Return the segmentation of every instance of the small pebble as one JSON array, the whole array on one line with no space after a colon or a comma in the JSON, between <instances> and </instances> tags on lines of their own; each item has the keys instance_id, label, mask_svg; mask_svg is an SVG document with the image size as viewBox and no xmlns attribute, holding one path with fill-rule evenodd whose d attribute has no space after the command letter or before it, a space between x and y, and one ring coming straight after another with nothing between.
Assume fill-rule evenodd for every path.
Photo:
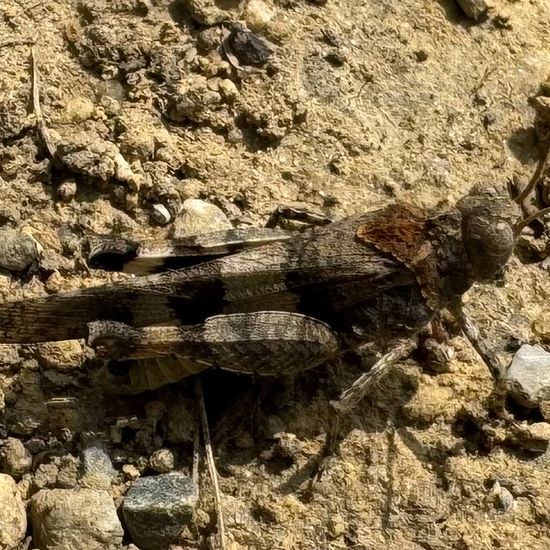
<instances>
[{"instance_id":1,"label":"small pebble","mask_svg":"<svg viewBox=\"0 0 550 550\"><path fill-rule=\"evenodd\" d=\"M173 472L156 476L140 478L133 483L127 493L122 506L123 516L133 543L143 550L156 550L167 546L175 541L180 533L191 520L198 498L198 487L190 478L179 472Z\"/></svg>"},{"instance_id":2,"label":"small pebble","mask_svg":"<svg viewBox=\"0 0 550 550\"><path fill-rule=\"evenodd\" d=\"M218 84L218 90L221 94L225 101L230 103L234 101L239 95L239 91L236 85L229 79L221 79Z\"/></svg>"},{"instance_id":3,"label":"small pebble","mask_svg":"<svg viewBox=\"0 0 550 550\"><path fill-rule=\"evenodd\" d=\"M130 464L126 464L122 467L122 471L126 479L133 481L139 478L140 476L140 471L134 465Z\"/></svg>"},{"instance_id":4,"label":"small pebble","mask_svg":"<svg viewBox=\"0 0 550 550\"><path fill-rule=\"evenodd\" d=\"M92 117L94 110L94 105L88 98L80 96L69 100L65 106L64 115L67 121L75 123L83 122Z\"/></svg>"},{"instance_id":5,"label":"small pebble","mask_svg":"<svg viewBox=\"0 0 550 550\"><path fill-rule=\"evenodd\" d=\"M65 201L70 201L76 195L77 189L77 185L75 179L70 179L62 182L59 186L57 192L60 198Z\"/></svg>"},{"instance_id":6,"label":"small pebble","mask_svg":"<svg viewBox=\"0 0 550 550\"><path fill-rule=\"evenodd\" d=\"M157 203L152 206L151 216L154 221L155 222L160 225L167 225L172 220L172 216L168 210L163 204Z\"/></svg>"},{"instance_id":7,"label":"small pebble","mask_svg":"<svg viewBox=\"0 0 550 550\"><path fill-rule=\"evenodd\" d=\"M514 504L514 498L511 492L507 488L502 486L498 481L495 481L490 491L490 495L493 497L494 501L496 507L505 512L507 512L513 508Z\"/></svg>"},{"instance_id":8,"label":"small pebble","mask_svg":"<svg viewBox=\"0 0 550 550\"><path fill-rule=\"evenodd\" d=\"M15 438L9 438L0 443L0 467L2 471L17 479L26 473L30 471L32 464L32 456L30 453L20 440Z\"/></svg>"},{"instance_id":9,"label":"small pebble","mask_svg":"<svg viewBox=\"0 0 550 550\"><path fill-rule=\"evenodd\" d=\"M0 229L0 269L8 271L12 273L22 273L38 265L39 253L36 241L28 235L11 229Z\"/></svg>"},{"instance_id":10,"label":"small pebble","mask_svg":"<svg viewBox=\"0 0 550 550\"><path fill-rule=\"evenodd\" d=\"M25 536L27 528L27 518L25 508L20 494L17 489L17 485L15 481L11 476L4 474L0 474L0 549L9 549L16 548Z\"/></svg>"},{"instance_id":11,"label":"small pebble","mask_svg":"<svg viewBox=\"0 0 550 550\"><path fill-rule=\"evenodd\" d=\"M150 468L159 473L166 473L171 472L174 468L174 462L175 462L173 453L168 449L160 449L152 454L149 460Z\"/></svg>"}]
</instances>

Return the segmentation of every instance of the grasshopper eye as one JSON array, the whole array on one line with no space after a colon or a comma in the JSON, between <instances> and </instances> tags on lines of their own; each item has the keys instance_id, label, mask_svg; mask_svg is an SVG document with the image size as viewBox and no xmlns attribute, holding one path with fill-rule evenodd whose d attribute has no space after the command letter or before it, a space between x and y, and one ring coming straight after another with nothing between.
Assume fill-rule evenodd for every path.
<instances>
[{"instance_id":1,"label":"grasshopper eye","mask_svg":"<svg viewBox=\"0 0 550 550\"><path fill-rule=\"evenodd\" d=\"M491 279L506 263L512 254L515 243L514 223L518 216L519 209L505 190L492 187L475 186L468 195L458 201L457 206L461 213L462 220L461 225L462 241L472 269L474 278L480 281Z\"/></svg>"},{"instance_id":2,"label":"grasshopper eye","mask_svg":"<svg viewBox=\"0 0 550 550\"><path fill-rule=\"evenodd\" d=\"M508 222L480 216L467 216L462 223L462 240L476 279L481 281L491 279L507 262L513 251L515 239L513 228Z\"/></svg>"}]
</instances>

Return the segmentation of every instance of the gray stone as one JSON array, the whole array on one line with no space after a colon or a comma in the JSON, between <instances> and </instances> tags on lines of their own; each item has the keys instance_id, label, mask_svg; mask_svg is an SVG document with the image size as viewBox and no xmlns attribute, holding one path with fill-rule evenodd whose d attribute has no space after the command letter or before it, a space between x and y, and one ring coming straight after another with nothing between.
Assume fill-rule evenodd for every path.
<instances>
[{"instance_id":1,"label":"gray stone","mask_svg":"<svg viewBox=\"0 0 550 550\"><path fill-rule=\"evenodd\" d=\"M114 477L116 476L116 471L113 466L109 455L100 436L93 434L84 434L80 448L81 473L80 484L85 487L96 489L103 489L108 490Z\"/></svg>"},{"instance_id":2,"label":"gray stone","mask_svg":"<svg viewBox=\"0 0 550 550\"><path fill-rule=\"evenodd\" d=\"M7 473L18 480L21 476L30 471L32 464L32 456L20 440L15 438L8 438L0 443L0 467L4 473Z\"/></svg>"},{"instance_id":3,"label":"gray stone","mask_svg":"<svg viewBox=\"0 0 550 550\"><path fill-rule=\"evenodd\" d=\"M36 241L28 235L11 229L0 229L0 269L14 273L18 273L26 271L33 266L37 265L39 256L39 251Z\"/></svg>"},{"instance_id":4,"label":"gray stone","mask_svg":"<svg viewBox=\"0 0 550 550\"><path fill-rule=\"evenodd\" d=\"M506 374L506 380L508 391L518 402L527 407L535 408L543 401L548 401L550 398L550 353L544 350L541 346L535 345L534 346L525 344L517 352Z\"/></svg>"},{"instance_id":5,"label":"gray stone","mask_svg":"<svg viewBox=\"0 0 550 550\"><path fill-rule=\"evenodd\" d=\"M135 481L129 490L124 500L122 508L125 522L134 543L143 550L157 550L168 547L172 543L191 520L198 497L198 487L190 478L179 472L173 472L166 474L141 478Z\"/></svg>"},{"instance_id":6,"label":"gray stone","mask_svg":"<svg viewBox=\"0 0 550 550\"><path fill-rule=\"evenodd\" d=\"M79 490L63 489L41 490L31 498L31 518L34 545L41 550L103 550L115 549L122 543L123 529L118 518L114 502L108 492L84 488Z\"/></svg>"},{"instance_id":7,"label":"gray stone","mask_svg":"<svg viewBox=\"0 0 550 550\"><path fill-rule=\"evenodd\" d=\"M460 6L466 15L468 17L477 21L481 19L487 12L488 6L485 0L457 0Z\"/></svg>"},{"instance_id":8,"label":"gray stone","mask_svg":"<svg viewBox=\"0 0 550 550\"><path fill-rule=\"evenodd\" d=\"M188 199L183 202L182 212L174 221L172 228L172 237L177 238L206 233L220 230L231 229L232 225L222 210L214 205L198 199Z\"/></svg>"},{"instance_id":9,"label":"gray stone","mask_svg":"<svg viewBox=\"0 0 550 550\"><path fill-rule=\"evenodd\" d=\"M0 550L10 550L15 547L22 541L25 536L27 525L27 521L25 509L21 496L18 491L15 480L10 475L0 474Z\"/></svg>"}]
</instances>

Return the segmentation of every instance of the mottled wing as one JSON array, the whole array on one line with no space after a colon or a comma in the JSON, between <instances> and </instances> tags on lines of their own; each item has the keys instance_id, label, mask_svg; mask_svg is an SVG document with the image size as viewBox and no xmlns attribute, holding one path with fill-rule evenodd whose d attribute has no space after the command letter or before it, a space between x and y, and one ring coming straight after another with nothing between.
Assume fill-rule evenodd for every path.
<instances>
[{"instance_id":1,"label":"mottled wing","mask_svg":"<svg viewBox=\"0 0 550 550\"><path fill-rule=\"evenodd\" d=\"M342 304L351 307L391 287L414 284L414 275L400 262L357 240L356 231L361 222L361 217L342 221L323 228L317 228L284 241L275 242L181 270L140 277L130 281L24 301L3 303L0 309L0 343L25 343L82 338L86 336L87 323L97 320L116 320L137 328L158 324L196 324L215 314L259 311L269 309L307 314L331 323L333 314L342 310Z\"/></svg>"},{"instance_id":2,"label":"mottled wing","mask_svg":"<svg viewBox=\"0 0 550 550\"><path fill-rule=\"evenodd\" d=\"M89 238L89 247L88 264L91 268L144 275L158 273L169 270L178 270L221 257L237 253L273 242L291 239L292 234L279 228L252 228L231 229L164 241L152 240L143 240L139 242L128 238L107 236Z\"/></svg>"}]
</instances>

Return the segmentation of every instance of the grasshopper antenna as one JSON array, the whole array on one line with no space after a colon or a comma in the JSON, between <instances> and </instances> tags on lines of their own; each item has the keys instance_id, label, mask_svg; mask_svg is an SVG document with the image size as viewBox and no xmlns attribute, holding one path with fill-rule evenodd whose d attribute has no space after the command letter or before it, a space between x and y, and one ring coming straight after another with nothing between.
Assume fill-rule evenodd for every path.
<instances>
[{"instance_id":1,"label":"grasshopper antenna","mask_svg":"<svg viewBox=\"0 0 550 550\"><path fill-rule=\"evenodd\" d=\"M546 148L538 163L535 171L528 184L513 198L514 202L521 206L524 211L527 209L525 202L530 196L548 167L550 160L550 146L546 146ZM514 233L517 235L527 226L536 220L542 220L543 217L550 213L550 207L543 208L517 221L514 226Z\"/></svg>"},{"instance_id":2,"label":"grasshopper antenna","mask_svg":"<svg viewBox=\"0 0 550 550\"><path fill-rule=\"evenodd\" d=\"M517 236L521 231L524 228L534 221L538 219L542 219L546 215L550 214L550 207L546 207L541 209L534 213L520 220L515 224L514 229Z\"/></svg>"}]
</instances>

